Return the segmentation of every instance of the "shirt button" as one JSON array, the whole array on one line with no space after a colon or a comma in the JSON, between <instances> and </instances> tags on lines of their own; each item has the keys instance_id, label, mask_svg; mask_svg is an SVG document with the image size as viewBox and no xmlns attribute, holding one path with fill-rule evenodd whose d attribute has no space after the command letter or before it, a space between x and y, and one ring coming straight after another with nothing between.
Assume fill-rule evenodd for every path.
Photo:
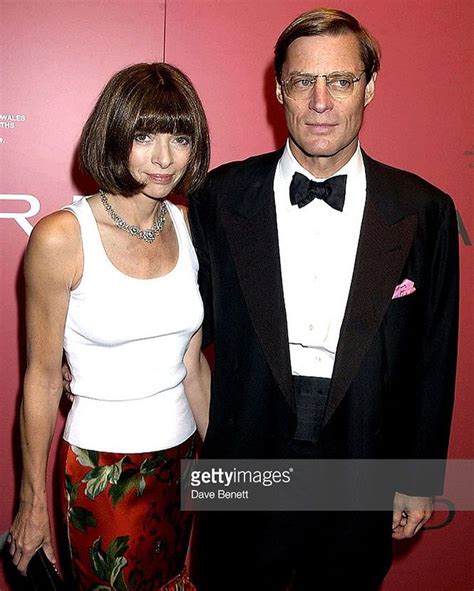
<instances>
[{"instance_id":1,"label":"shirt button","mask_svg":"<svg viewBox=\"0 0 474 591\"><path fill-rule=\"evenodd\" d=\"M313 331L314 327L314 325L312 324L309 325L309 330L312 331Z\"/></svg>"}]
</instances>

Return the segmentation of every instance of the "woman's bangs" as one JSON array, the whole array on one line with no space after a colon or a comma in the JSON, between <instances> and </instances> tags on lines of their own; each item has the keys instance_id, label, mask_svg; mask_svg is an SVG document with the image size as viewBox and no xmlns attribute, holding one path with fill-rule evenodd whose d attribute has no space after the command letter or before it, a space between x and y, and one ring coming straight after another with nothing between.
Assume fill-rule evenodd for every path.
<instances>
[{"instance_id":1,"label":"woman's bangs","mask_svg":"<svg viewBox=\"0 0 474 591\"><path fill-rule=\"evenodd\" d=\"M154 94L145 100L136 123L135 131L139 131L153 133L184 134L192 136L194 131L194 127L189 107L182 98L172 91L162 91Z\"/></svg>"}]
</instances>

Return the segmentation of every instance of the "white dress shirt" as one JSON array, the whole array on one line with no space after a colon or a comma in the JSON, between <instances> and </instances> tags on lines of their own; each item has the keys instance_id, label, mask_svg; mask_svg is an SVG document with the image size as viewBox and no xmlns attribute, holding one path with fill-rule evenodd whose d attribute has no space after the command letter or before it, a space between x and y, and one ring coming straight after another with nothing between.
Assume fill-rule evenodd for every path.
<instances>
[{"instance_id":1,"label":"white dress shirt","mask_svg":"<svg viewBox=\"0 0 474 591\"><path fill-rule=\"evenodd\" d=\"M327 179L315 178L296 161L288 142L277 166L274 182L278 232L284 296L287 317L292 374L328 378L332 377L335 355L353 273L355 260L366 196L366 177L360 146L347 164L334 175L347 174L345 204L342 212L335 210L323 201L317 198L303 208L290 204L289 189L294 173L299 172L312 180L322 181Z\"/></svg>"}]
</instances>

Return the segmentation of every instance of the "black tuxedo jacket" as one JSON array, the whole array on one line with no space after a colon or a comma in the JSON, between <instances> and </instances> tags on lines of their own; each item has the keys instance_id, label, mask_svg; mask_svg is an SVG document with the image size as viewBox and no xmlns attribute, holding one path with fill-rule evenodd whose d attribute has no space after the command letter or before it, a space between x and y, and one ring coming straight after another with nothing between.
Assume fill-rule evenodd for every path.
<instances>
[{"instance_id":1,"label":"black tuxedo jacket","mask_svg":"<svg viewBox=\"0 0 474 591\"><path fill-rule=\"evenodd\" d=\"M323 429L318 446L318 456L329 458L441 458L446 456L454 392L458 321L458 243L455 207L449 197L418 176L380 164L364 154L367 183L367 197L351 286L339 339ZM286 317L282 286L273 185L275 169L282 150L222 166L210 173L206 185L190 202L191 227L200 265L199 280L205 307L204 340L215 343L215 368L213 377L209 428L203 451L204 458L284 458L295 429L295 405L291 374ZM416 292L393 300L394 288L405 279L414 281Z\"/></svg>"}]
</instances>

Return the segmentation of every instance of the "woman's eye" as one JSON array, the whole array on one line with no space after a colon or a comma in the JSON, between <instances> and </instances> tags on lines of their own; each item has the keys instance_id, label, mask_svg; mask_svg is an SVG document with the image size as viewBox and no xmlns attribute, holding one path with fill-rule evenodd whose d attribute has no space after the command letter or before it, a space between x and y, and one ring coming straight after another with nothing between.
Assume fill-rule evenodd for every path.
<instances>
[{"instance_id":1,"label":"woman's eye","mask_svg":"<svg viewBox=\"0 0 474 591\"><path fill-rule=\"evenodd\" d=\"M152 140L149 134L145 133L136 133L134 139L139 143L145 143Z\"/></svg>"},{"instance_id":2,"label":"woman's eye","mask_svg":"<svg viewBox=\"0 0 474 591\"><path fill-rule=\"evenodd\" d=\"M182 146L186 146L184 147L190 146L191 142L191 138L188 136L177 136L174 138L174 142L179 145Z\"/></svg>"}]
</instances>

